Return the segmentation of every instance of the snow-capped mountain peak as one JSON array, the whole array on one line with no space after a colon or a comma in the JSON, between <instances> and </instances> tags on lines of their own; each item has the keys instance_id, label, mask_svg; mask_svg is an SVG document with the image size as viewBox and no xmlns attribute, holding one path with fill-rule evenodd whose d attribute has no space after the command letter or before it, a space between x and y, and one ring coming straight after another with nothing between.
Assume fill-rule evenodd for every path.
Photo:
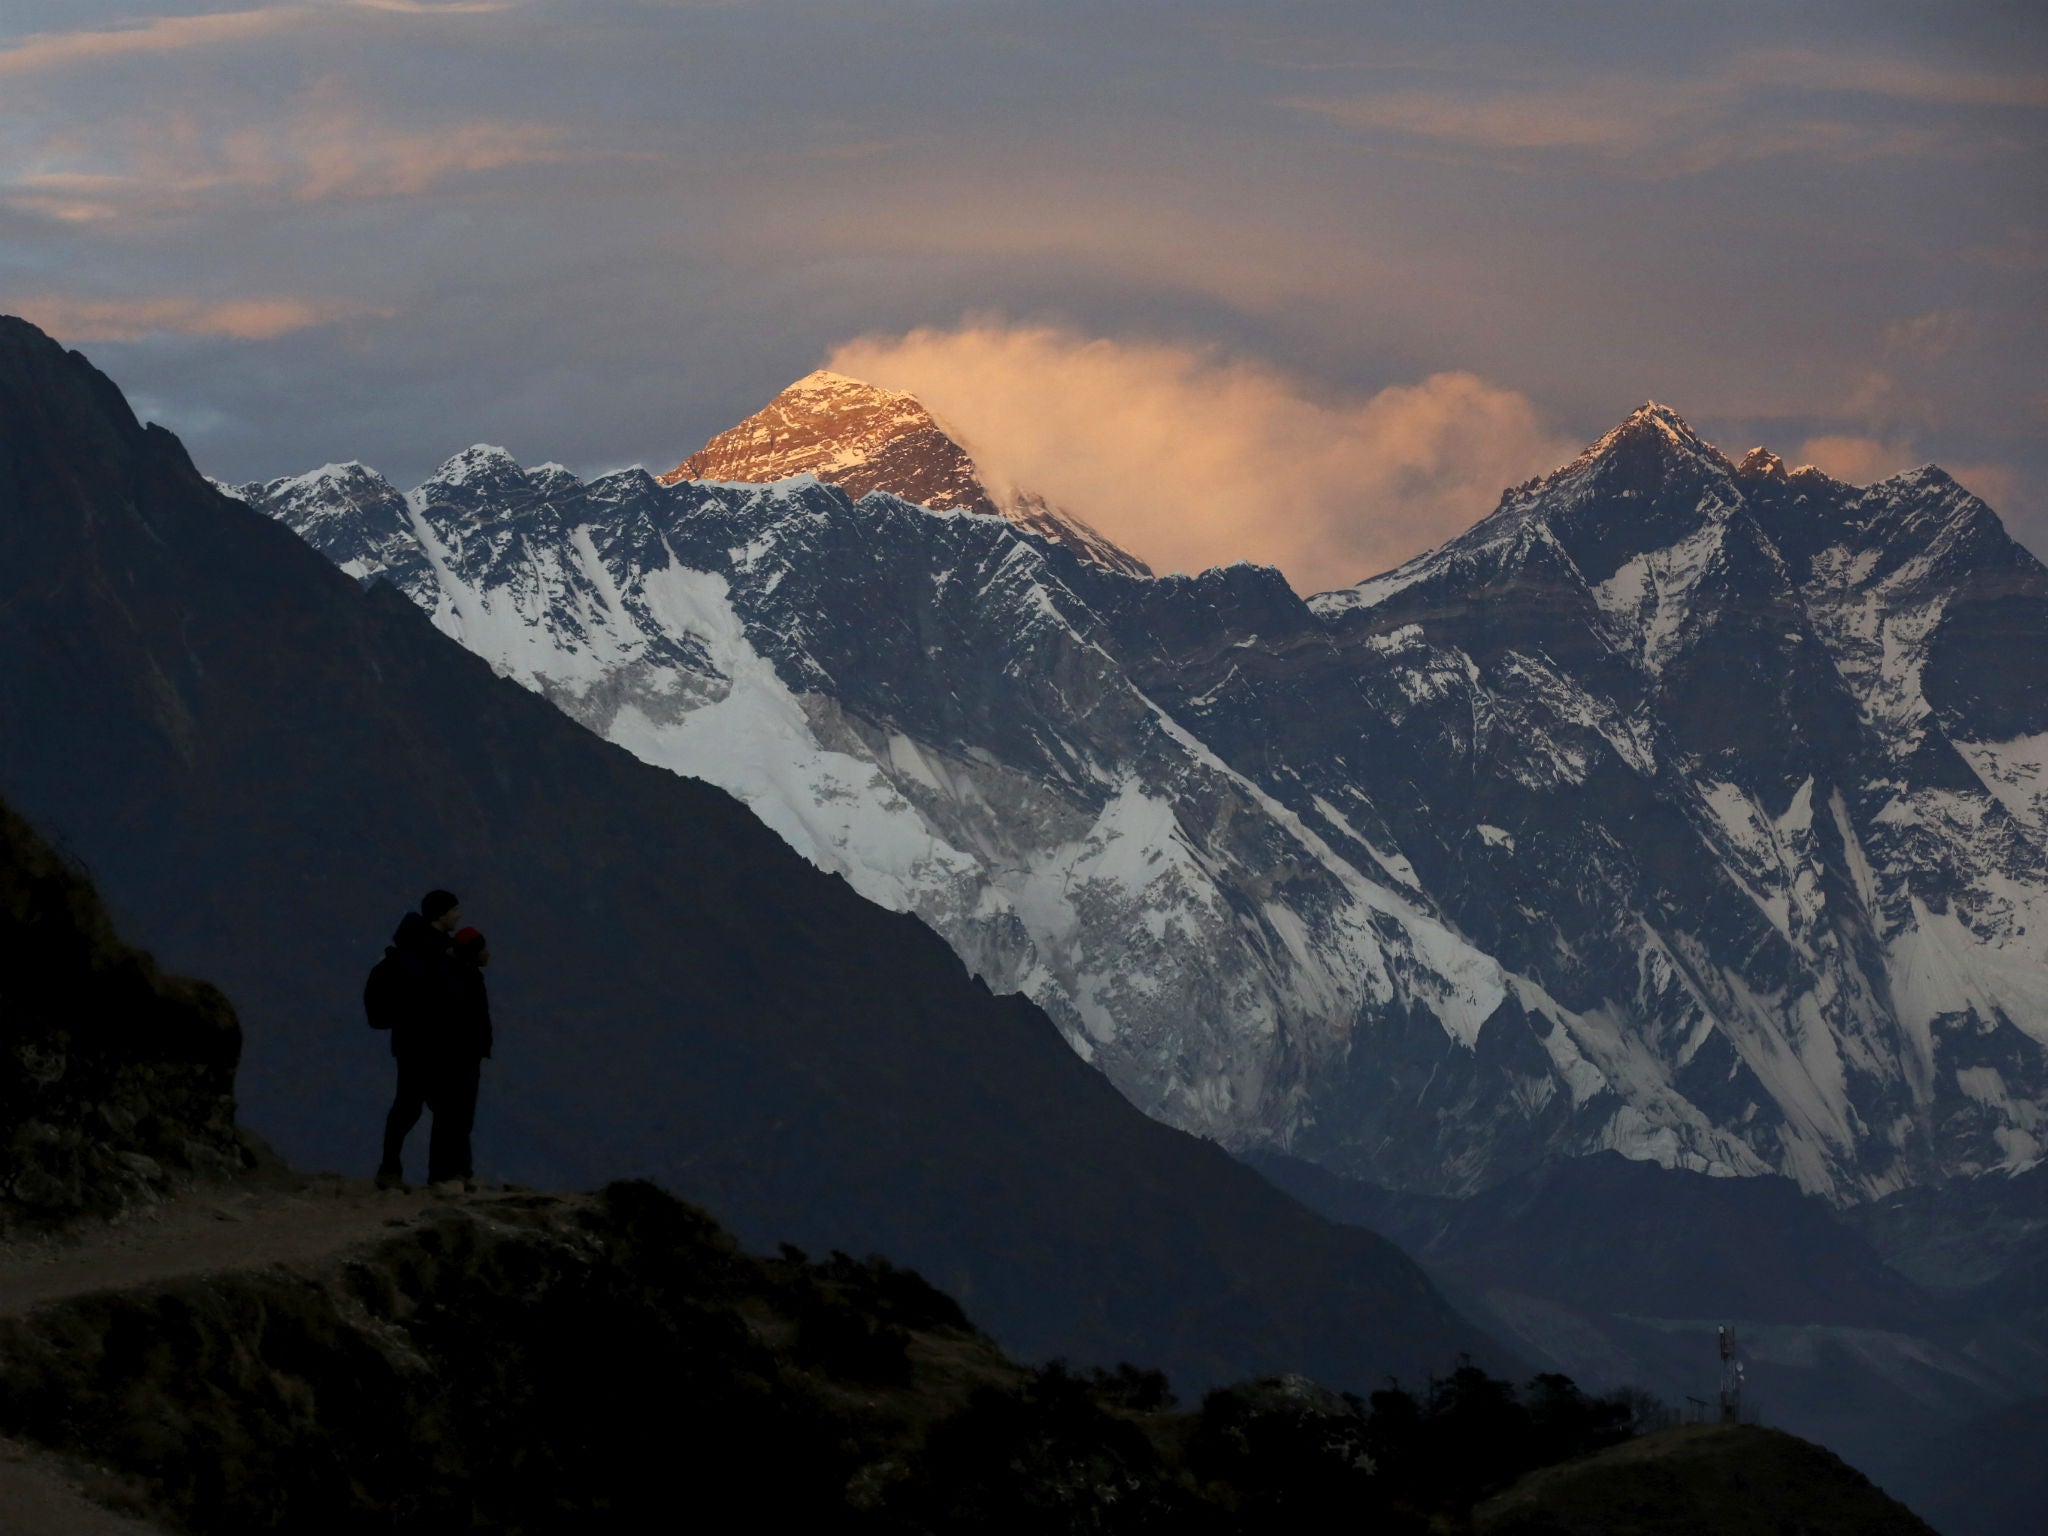
<instances>
[{"instance_id":1,"label":"snow-capped mountain peak","mask_svg":"<svg viewBox=\"0 0 2048 1536\"><path fill-rule=\"evenodd\" d=\"M503 446L478 443L450 457L428 478L427 485L463 486L475 483L510 479L525 480L526 472Z\"/></svg>"},{"instance_id":2,"label":"snow-capped mountain peak","mask_svg":"<svg viewBox=\"0 0 2048 1536\"><path fill-rule=\"evenodd\" d=\"M1737 473L1743 477L1782 480L1788 478L1788 472L1781 457L1762 446L1758 446L1751 449L1737 465Z\"/></svg>"},{"instance_id":3,"label":"snow-capped mountain peak","mask_svg":"<svg viewBox=\"0 0 2048 1536\"><path fill-rule=\"evenodd\" d=\"M1558 473L1560 477L1621 461L1698 465L1727 473L1735 468L1719 449L1703 440L1675 410L1651 400L1635 410L1586 449L1574 462Z\"/></svg>"},{"instance_id":4,"label":"snow-capped mountain peak","mask_svg":"<svg viewBox=\"0 0 2048 1536\"><path fill-rule=\"evenodd\" d=\"M757 413L715 437L659 479L666 485L685 481L776 483L804 473L841 488L856 499L881 491L922 507L1004 517L1090 561L1130 575L1150 575L1146 566L1076 516L1027 491L992 487L965 446L912 394L889 390L828 370L817 370L784 389Z\"/></svg>"}]
</instances>

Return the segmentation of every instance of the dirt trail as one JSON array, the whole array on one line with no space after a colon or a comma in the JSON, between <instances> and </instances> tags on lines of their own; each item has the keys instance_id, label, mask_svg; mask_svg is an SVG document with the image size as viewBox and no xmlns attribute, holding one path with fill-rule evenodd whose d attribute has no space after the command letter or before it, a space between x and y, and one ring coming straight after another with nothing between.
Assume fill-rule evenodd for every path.
<instances>
[{"instance_id":1,"label":"dirt trail","mask_svg":"<svg viewBox=\"0 0 2048 1536\"><path fill-rule=\"evenodd\" d=\"M189 1190L162 1204L133 1211L112 1222L85 1224L56 1238L0 1243L0 1316L16 1315L65 1298L226 1271L317 1263L406 1226L444 1198L425 1193L378 1192L366 1181L317 1176L285 1182L206 1186ZM490 1195L453 1198L487 1201Z\"/></svg>"},{"instance_id":2,"label":"dirt trail","mask_svg":"<svg viewBox=\"0 0 2048 1536\"><path fill-rule=\"evenodd\" d=\"M489 1192L448 1197L425 1192L379 1192L366 1181L323 1175L302 1178L273 1176L190 1189L167 1202L127 1213L115 1221L85 1223L55 1238L0 1241L0 1316L16 1316L69 1298L213 1274L281 1266L323 1270L338 1256L412 1226L430 1209L456 1202L485 1208L507 1195ZM0 1532L8 1536L160 1536L161 1528L105 1507L119 1492L105 1475L18 1441L0 1437ZM527 1205L537 1197L522 1194L512 1197Z\"/></svg>"},{"instance_id":3,"label":"dirt trail","mask_svg":"<svg viewBox=\"0 0 2048 1536\"><path fill-rule=\"evenodd\" d=\"M95 1500L85 1485L94 1479L45 1452L12 1439L0 1438L0 1530L11 1536L164 1536L164 1528L111 1510Z\"/></svg>"}]
</instances>

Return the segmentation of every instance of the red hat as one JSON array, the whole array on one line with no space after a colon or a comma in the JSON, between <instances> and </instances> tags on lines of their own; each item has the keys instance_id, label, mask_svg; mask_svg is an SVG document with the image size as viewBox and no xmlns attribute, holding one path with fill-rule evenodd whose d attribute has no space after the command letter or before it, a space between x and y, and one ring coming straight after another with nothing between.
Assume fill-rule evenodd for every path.
<instances>
[{"instance_id":1,"label":"red hat","mask_svg":"<svg viewBox=\"0 0 2048 1536\"><path fill-rule=\"evenodd\" d=\"M465 926L453 935L452 942L457 948L482 947L486 944L485 937L480 930L472 926Z\"/></svg>"}]
</instances>

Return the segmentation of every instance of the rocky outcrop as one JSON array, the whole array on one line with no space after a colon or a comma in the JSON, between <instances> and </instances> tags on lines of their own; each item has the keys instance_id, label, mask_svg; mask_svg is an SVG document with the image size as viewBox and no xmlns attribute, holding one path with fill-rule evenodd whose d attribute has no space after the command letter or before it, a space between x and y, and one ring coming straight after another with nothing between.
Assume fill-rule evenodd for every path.
<instances>
[{"instance_id":1,"label":"rocky outcrop","mask_svg":"<svg viewBox=\"0 0 2048 1536\"><path fill-rule=\"evenodd\" d=\"M241 1047L240 1028L226 999L211 985L162 974L148 955L121 942L90 883L11 810L0 804L0 1236L19 1228L46 1228L85 1214L103 1215L161 1197L185 1181L240 1171L249 1155L234 1123L234 1074Z\"/></svg>"}]
</instances>

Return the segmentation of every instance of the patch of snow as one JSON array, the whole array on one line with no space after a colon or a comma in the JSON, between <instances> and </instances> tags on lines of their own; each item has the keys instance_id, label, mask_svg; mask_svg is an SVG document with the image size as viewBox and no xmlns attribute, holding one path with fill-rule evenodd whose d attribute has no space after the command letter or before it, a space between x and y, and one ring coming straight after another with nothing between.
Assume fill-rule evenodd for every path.
<instances>
[{"instance_id":1,"label":"patch of snow","mask_svg":"<svg viewBox=\"0 0 2048 1536\"><path fill-rule=\"evenodd\" d=\"M2037 838L2048 839L2048 732L2001 741L1957 741L1953 742L1992 795Z\"/></svg>"}]
</instances>

